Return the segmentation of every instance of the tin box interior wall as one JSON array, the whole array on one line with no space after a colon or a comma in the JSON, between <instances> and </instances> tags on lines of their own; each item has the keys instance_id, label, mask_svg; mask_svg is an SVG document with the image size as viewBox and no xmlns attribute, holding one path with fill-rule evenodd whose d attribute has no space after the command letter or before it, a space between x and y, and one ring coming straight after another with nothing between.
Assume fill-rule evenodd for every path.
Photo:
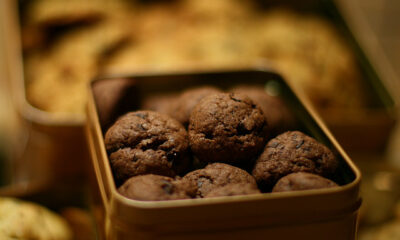
<instances>
[{"instance_id":1,"label":"tin box interior wall","mask_svg":"<svg viewBox=\"0 0 400 240\"><path fill-rule=\"evenodd\" d=\"M188 74L182 73L165 75L162 77L147 75L132 77L122 77L122 76L100 79L92 84L97 106L97 110L100 115L100 122L102 126L103 135L111 123L124 113L133 110L138 110L142 99L149 95L156 94L177 93L186 88L202 85L212 85L228 91L231 87L243 84L254 84L262 86L278 94L291 111L296 122L292 129L300 130L312 136L329 147L340 157L337 151L315 121L309 114L304 114L308 111L280 76L271 72L246 70L234 70L221 73L214 72L199 74ZM104 94L96 89L101 90L98 86L105 83L109 85L107 82L129 81L130 83L121 91L125 94L120 95L118 100L114 100L115 108L119 110L112 112L103 109L102 102L102 98ZM351 182L354 178L354 174L345 164L341 164L339 172L344 173L335 180L341 184ZM109 112L112 116L100 113L103 112ZM343 158L340 162L343 163Z\"/></svg>"},{"instance_id":2,"label":"tin box interior wall","mask_svg":"<svg viewBox=\"0 0 400 240\"><path fill-rule=\"evenodd\" d=\"M318 191L305 195L301 194L272 196L267 194L252 197L244 196L236 198L184 200L160 203L149 203L127 199L118 194L112 176L103 140L104 126L102 133L97 114L101 107L94 99L89 100L87 131L89 142L91 142L92 161L96 172L97 182L95 187L99 190L98 209L104 208L104 219L99 220L101 225L105 227L108 238L113 239L128 239L134 237L141 239L183 239L187 237L206 236L212 239L228 236L235 238L239 233L258 234L274 234L284 236L287 231L291 234L301 236L305 239L322 239L317 233L320 230L325 236L328 232L332 239L355 239L357 212L360 202L358 194L359 174L352 163L342 160L341 181L348 184L338 191L322 193ZM213 83L225 87L245 79L247 83L252 82L281 81L278 75L259 71L235 71L231 73L220 74L214 73L192 75L178 74L173 74L163 77L146 76L126 77L120 76L115 78L103 79L93 82L93 89L98 84L123 78L128 79L135 83L132 88L138 96L156 92L155 86L162 88L162 84L167 84L173 90L197 84ZM309 106L302 106L287 86L283 82L283 95L287 94L285 101L289 100L299 112L296 116L305 115L299 118L303 128L331 147L337 146L330 135L326 136L326 127L319 128L320 121L313 122L313 117L301 111L310 111ZM300 229L307 229L308 225L316 234L312 236ZM137 104L132 104L131 110L136 108ZM347 226L339 231L338 226ZM343 154L342 150L338 148L338 153ZM319 226L319 230L314 227Z\"/></svg>"}]
</instances>

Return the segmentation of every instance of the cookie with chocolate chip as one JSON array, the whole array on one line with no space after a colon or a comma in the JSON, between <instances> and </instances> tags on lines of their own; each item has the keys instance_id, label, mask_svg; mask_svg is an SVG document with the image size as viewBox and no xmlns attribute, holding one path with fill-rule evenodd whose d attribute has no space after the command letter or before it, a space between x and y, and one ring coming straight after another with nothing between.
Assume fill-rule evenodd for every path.
<instances>
[{"instance_id":1,"label":"cookie with chocolate chip","mask_svg":"<svg viewBox=\"0 0 400 240\"><path fill-rule=\"evenodd\" d=\"M330 188L338 186L335 182L326 178L322 177L318 175L304 172L299 172L297 173L293 173L283 177L279 180L273 188L271 192L280 192L293 191L306 190L326 188Z\"/></svg>"},{"instance_id":2,"label":"cookie with chocolate chip","mask_svg":"<svg viewBox=\"0 0 400 240\"><path fill-rule=\"evenodd\" d=\"M246 184L246 188L257 189L256 181L250 174L245 171L241 169L227 164L221 163L215 163L207 165L204 169L199 169L191 172L186 175L182 178L182 181L187 182L190 190L190 194L192 197L201 198L205 197L209 194L217 196L222 196L221 194L224 192L228 194L230 192L233 194L236 190L223 189L220 193L215 193L211 194L212 191L229 185L236 184Z\"/></svg>"},{"instance_id":3,"label":"cookie with chocolate chip","mask_svg":"<svg viewBox=\"0 0 400 240\"><path fill-rule=\"evenodd\" d=\"M314 139L298 131L288 131L270 140L267 144L263 152L256 161L252 174L256 179L259 186L263 191L269 191L280 178L294 172L307 172L330 178L334 173L338 166L338 162L331 150Z\"/></svg>"},{"instance_id":4,"label":"cookie with chocolate chip","mask_svg":"<svg viewBox=\"0 0 400 240\"><path fill-rule=\"evenodd\" d=\"M223 162L233 164L245 163L253 160L262 150L268 136L268 131L267 122L260 108L250 99L246 96L241 94L225 93L218 93L203 98L194 108L190 116L188 131L191 149L197 158L204 162Z\"/></svg>"},{"instance_id":5,"label":"cookie with chocolate chip","mask_svg":"<svg viewBox=\"0 0 400 240\"><path fill-rule=\"evenodd\" d=\"M169 200L184 199L191 198L187 193L186 185L181 183L180 180L176 180L172 178L168 177L150 174L145 175L137 176L128 179L123 185L118 188L118 192L124 196L128 198L136 200L151 201Z\"/></svg>"},{"instance_id":6,"label":"cookie with chocolate chip","mask_svg":"<svg viewBox=\"0 0 400 240\"><path fill-rule=\"evenodd\" d=\"M187 133L183 126L177 121L166 115L160 113L149 111L138 111L131 112L119 118L109 129L105 135L105 143L112 169L118 183L122 183L129 178L137 175L150 174L154 174L168 176L172 177L178 174L185 172L190 163L188 137Z\"/></svg>"}]
</instances>

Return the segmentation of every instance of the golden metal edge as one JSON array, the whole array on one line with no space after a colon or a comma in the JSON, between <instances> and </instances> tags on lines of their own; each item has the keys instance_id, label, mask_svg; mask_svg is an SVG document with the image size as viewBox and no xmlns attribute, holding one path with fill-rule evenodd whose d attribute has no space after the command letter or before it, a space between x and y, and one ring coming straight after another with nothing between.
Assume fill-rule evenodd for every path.
<instances>
[{"instance_id":1,"label":"golden metal edge","mask_svg":"<svg viewBox=\"0 0 400 240\"><path fill-rule=\"evenodd\" d=\"M107 182L112 198L130 206L140 208L162 208L205 205L212 203L223 203L232 202L251 201L265 199L276 199L292 197L307 196L326 194L331 194L348 190L353 188L360 184L361 178L361 173L349 157L338 143L314 109L311 104L301 92L295 91L289 83L288 84L296 96L320 127L342 156L355 175L355 179L350 183L343 186L333 188L295 192L289 192L269 194L260 194L241 196L234 196L214 198L204 199L186 199L170 201L142 201L129 199L119 194L115 186L113 177L108 162L103 163L106 168ZM94 101L94 97L90 87L89 86L88 115L88 124L93 119L94 123L93 128L101 146L101 159L108 160L107 154L104 147L104 142ZM266 68L258 68L253 69L257 71L266 71L270 69ZM90 86L98 80L105 79L103 78L91 81ZM146 76L155 75L153 74L146 74ZM94 119L90 118L94 116Z\"/></svg>"},{"instance_id":2,"label":"golden metal edge","mask_svg":"<svg viewBox=\"0 0 400 240\"><path fill-rule=\"evenodd\" d=\"M30 122L42 125L67 127L68 126L74 127L83 126L85 118L85 114L61 113L51 113L39 109L30 104L26 97L25 90L26 88L24 79L23 62L21 44L21 35L19 31L18 9L16 0L6 0L1 2L2 15L3 19L5 35L9 37L5 38L6 50L7 67L9 70L10 81L12 88L12 92L14 100L17 104L18 112L22 117Z\"/></svg>"}]
</instances>

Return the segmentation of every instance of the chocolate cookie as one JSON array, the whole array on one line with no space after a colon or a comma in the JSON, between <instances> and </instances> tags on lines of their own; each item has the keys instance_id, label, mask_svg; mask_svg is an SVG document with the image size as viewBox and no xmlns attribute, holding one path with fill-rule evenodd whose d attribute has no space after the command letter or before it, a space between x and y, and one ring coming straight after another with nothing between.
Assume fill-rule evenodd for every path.
<instances>
[{"instance_id":1,"label":"chocolate cookie","mask_svg":"<svg viewBox=\"0 0 400 240\"><path fill-rule=\"evenodd\" d=\"M120 183L133 176L145 174L155 174L169 176L174 176L183 172L189 164L188 147L188 139L187 132L179 122L166 115L150 111L139 111L126 114L117 120L106 133L105 138L105 144L116 180Z\"/></svg>"},{"instance_id":2,"label":"chocolate cookie","mask_svg":"<svg viewBox=\"0 0 400 240\"><path fill-rule=\"evenodd\" d=\"M246 96L241 94L225 93L221 93L208 96L202 99L196 106L190 115L189 132L190 146L196 157L205 162L223 162L235 164L249 162L261 152L268 136L267 123L265 118L260 108L251 100Z\"/></svg>"},{"instance_id":3,"label":"chocolate cookie","mask_svg":"<svg viewBox=\"0 0 400 240\"><path fill-rule=\"evenodd\" d=\"M292 128L294 124L294 119L289 110L284 103L278 96L274 96L270 95L264 90L262 86L246 85L241 85L232 89L232 92L245 94L257 104L261 109L266 118L272 135L277 135Z\"/></svg>"},{"instance_id":4,"label":"chocolate cookie","mask_svg":"<svg viewBox=\"0 0 400 240\"><path fill-rule=\"evenodd\" d=\"M325 146L314 139L298 131L290 131L284 133L269 141L266 146L263 152L257 160L252 173L256 180L262 190L266 191L270 190L275 183L282 177L291 173L298 172L307 172L316 174L327 177L331 176L335 171L338 165L338 162L333 153Z\"/></svg>"},{"instance_id":5,"label":"chocolate cookie","mask_svg":"<svg viewBox=\"0 0 400 240\"><path fill-rule=\"evenodd\" d=\"M128 198L137 200L152 201L169 200L184 199L191 198L186 192L185 184L183 184L178 180L174 180L173 178L157 175L149 174L147 175L136 176L128 179L123 185L118 188L118 192Z\"/></svg>"},{"instance_id":6,"label":"chocolate cookie","mask_svg":"<svg viewBox=\"0 0 400 240\"><path fill-rule=\"evenodd\" d=\"M259 189L253 184L245 183L239 183L235 184L231 184L218 188L212 190L203 197L205 198L214 197L229 196L244 195L255 194L260 193Z\"/></svg>"},{"instance_id":7,"label":"chocolate cookie","mask_svg":"<svg viewBox=\"0 0 400 240\"><path fill-rule=\"evenodd\" d=\"M194 108L200 101L200 100L209 95L214 94L221 92L221 91L214 87L210 86L202 86L200 87L193 88L185 91L177 98L175 102L172 103L172 111L171 115L185 126L189 125L189 119L190 115Z\"/></svg>"},{"instance_id":8,"label":"chocolate cookie","mask_svg":"<svg viewBox=\"0 0 400 240\"><path fill-rule=\"evenodd\" d=\"M326 178L314 174L303 172L299 172L297 173L293 173L283 177L278 181L272 190L272 192L281 192L290 191L307 190L314 189L329 188L333 187L338 186L336 183Z\"/></svg>"},{"instance_id":9,"label":"chocolate cookie","mask_svg":"<svg viewBox=\"0 0 400 240\"><path fill-rule=\"evenodd\" d=\"M217 189L228 185L241 183L250 185L257 189L256 181L250 174L245 171L241 169L227 164L221 163L215 163L207 165L204 169L199 169L191 172L184 176L181 180L188 183L190 187L190 195L194 197L200 198L204 197L208 194L215 189Z\"/></svg>"},{"instance_id":10,"label":"chocolate cookie","mask_svg":"<svg viewBox=\"0 0 400 240\"><path fill-rule=\"evenodd\" d=\"M157 112L166 114L172 116L171 113L173 113L172 108L177 98L178 97L174 94L166 94L162 95L152 95L145 98L144 99L141 105L141 109L145 110L149 110Z\"/></svg>"},{"instance_id":11,"label":"chocolate cookie","mask_svg":"<svg viewBox=\"0 0 400 240\"><path fill-rule=\"evenodd\" d=\"M93 86L93 92L95 99L98 112L99 118L102 128L107 129L115 121L117 117L137 107L134 103L137 102L135 91L135 84L132 80L124 78L119 78L121 79L105 80L97 81Z\"/></svg>"}]
</instances>

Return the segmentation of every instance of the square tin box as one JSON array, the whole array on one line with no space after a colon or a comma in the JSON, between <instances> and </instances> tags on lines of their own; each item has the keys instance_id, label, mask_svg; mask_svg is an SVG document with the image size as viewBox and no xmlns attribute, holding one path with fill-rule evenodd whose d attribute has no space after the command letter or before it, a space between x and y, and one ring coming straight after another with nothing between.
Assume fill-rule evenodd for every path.
<instances>
[{"instance_id":1,"label":"square tin box","mask_svg":"<svg viewBox=\"0 0 400 240\"><path fill-rule=\"evenodd\" d=\"M357 168L340 146L307 100L299 93L295 93L279 75L265 70L235 70L233 71L190 73L174 73L163 75L143 75L121 76L98 79L92 82L89 89L89 100L87 110L86 132L91 155L94 175L92 179L93 203L93 210L97 220L99 233L102 239L272 239L305 239L309 240L332 239L352 240L356 239L358 209L361 203L359 188L361 176ZM103 139L109 123L125 112L137 109L142 98L148 94L174 92L198 85L214 85L222 89L226 89L238 84L256 84L264 84L266 92L272 92L280 96L295 117L298 129L322 142L335 153L340 162L336 181L341 187L316 190L223 197L206 199L190 199L170 201L139 201L126 198L118 193L113 177ZM103 94L98 90L114 84L120 85L120 98L112 100L114 108L120 111L107 111L111 114L105 118L104 112L106 105L101 101Z\"/></svg>"}]
</instances>

